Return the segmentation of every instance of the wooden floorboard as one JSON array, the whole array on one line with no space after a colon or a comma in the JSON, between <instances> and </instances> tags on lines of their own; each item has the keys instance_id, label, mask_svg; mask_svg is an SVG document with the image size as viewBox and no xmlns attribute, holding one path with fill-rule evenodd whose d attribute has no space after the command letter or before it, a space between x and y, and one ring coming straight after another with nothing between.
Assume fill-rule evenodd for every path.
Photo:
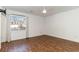
<instances>
[{"instance_id":1,"label":"wooden floorboard","mask_svg":"<svg viewBox=\"0 0 79 59\"><path fill-rule=\"evenodd\" d=\"M58 38L45 35L41 36L35 37L32 38L19 40L14 41L7 43L9 42L2 43L2 47L0 51L3 52L77 52L78 51L79 53L79 43L74 42L62 39Z\"/></svg>"}]
</instances>

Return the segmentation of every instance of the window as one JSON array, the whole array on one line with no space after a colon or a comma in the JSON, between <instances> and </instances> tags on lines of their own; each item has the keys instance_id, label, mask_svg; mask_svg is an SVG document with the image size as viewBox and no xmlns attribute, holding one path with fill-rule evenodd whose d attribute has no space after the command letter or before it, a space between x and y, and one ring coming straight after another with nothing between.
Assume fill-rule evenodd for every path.
<instances>
[{"instance_id":1,"label":"window","mask_svg":"<svg viewBox=\"0 0 79 59\"><path fill-rule=\"evenodd\" d=\"M15 15L9 15L10 25L11 30L24 30L26 27L26 17L25 16Z\"/></svg>"}]
</instances>

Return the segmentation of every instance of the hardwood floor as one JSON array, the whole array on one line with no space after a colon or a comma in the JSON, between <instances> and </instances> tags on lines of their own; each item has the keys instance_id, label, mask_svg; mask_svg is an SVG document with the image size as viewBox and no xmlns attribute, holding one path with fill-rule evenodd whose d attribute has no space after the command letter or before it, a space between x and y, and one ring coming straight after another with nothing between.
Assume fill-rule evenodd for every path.
<instances>
[{"instance_id":1,"label":"hardwood floor","mask_svg":"<svg viewBox=\"0 0 79 59\"><path fill-rule=\"evenodd\" d=\"M8 43L6 42L7 43L2 43L2 49L0 51L3 52L32 52L30 51L37 52L73 52L71 51L76 52L78 51L79 53L79 43L74 42L66 40L65 40L58 38L44 35L42 36L40 36L27 39L20 40L14 41Z\"/></svg>"}]
</instances>

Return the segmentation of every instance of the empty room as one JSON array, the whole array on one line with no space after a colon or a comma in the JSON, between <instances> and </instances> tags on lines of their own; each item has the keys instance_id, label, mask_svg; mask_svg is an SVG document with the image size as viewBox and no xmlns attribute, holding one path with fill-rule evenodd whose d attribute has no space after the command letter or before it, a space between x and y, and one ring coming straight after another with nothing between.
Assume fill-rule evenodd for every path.
<instances>
[{"instance_id":1,"label":"empty room","mask_svg":"<svg viewBox=\"0 0 79 59\"><path fill-rule=\"evenodd\" d=\"M0 9L0 29L1 27L0 34L0 41L1 39L0 44L1 42L0 47L0 52L76 52L78 51L79 53L79 7L77 6L1 6Z\"/></svg>"}]
</instances>

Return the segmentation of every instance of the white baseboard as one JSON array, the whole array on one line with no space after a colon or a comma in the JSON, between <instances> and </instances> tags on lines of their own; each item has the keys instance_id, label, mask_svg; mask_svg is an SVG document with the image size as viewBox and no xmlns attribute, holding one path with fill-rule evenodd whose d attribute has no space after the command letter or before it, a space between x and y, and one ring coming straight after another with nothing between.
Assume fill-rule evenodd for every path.
<instances>
[{"instance_id":1,"label":"white baseboard","mask_svg":"<svg viewBox=\"0 0 79 59\"><path fill-rule=\"evenodd\" d=\"M24 39L26 38L22 38L20 39L15 39L13 40L13 39L6 42L11 42L12 41ZM28 38L29 38L41 36L43 35L38 35L37 36L33 36L25 37ZM1 41L1 43L2 43L7 41Z\"/></svg>"},{"instance_id":2,"label":"white baseboard","mask_svg":"<svg viewBox=\"0 0 79 59\"><path fill-rule=\"evenodd\" d=\"M43 33L42 35L30 36L26 38L29 38L36 37L44 35Z\"/></svg>"},{"instance_id":3,"label":"white baseboard","mask_svg":"<svg viewBox=\"0 0 79 59\"><path fill-rule=\"evenodd\" d=\"M75 42L78 42L79 44L79 39L69 38L64 36L52 34L44 34L46 35L54 37L56 37L67 40ZM28 36L30 37L26 37L28 38L37 37L37 36ZM43 35L38 35L38 36L42 36ZM18 39L16 40L20 40L22 39ZM14 41L13 39L12 41ZM5 42L4 40L3 42Z\"/></svg>"},{"instance_id":4,"label":"white baseboard","mask_svg":"<svg viewBox=\"0 0 79 59\"><path fill-rule=\"evenodd\" d=\"M57 37L62 39L71 41L79 43L79 39L75 39L66 37L64 36L56 35L52 34L54 35L47 34L48 36Z\"/></svg>"}]
</instances>

